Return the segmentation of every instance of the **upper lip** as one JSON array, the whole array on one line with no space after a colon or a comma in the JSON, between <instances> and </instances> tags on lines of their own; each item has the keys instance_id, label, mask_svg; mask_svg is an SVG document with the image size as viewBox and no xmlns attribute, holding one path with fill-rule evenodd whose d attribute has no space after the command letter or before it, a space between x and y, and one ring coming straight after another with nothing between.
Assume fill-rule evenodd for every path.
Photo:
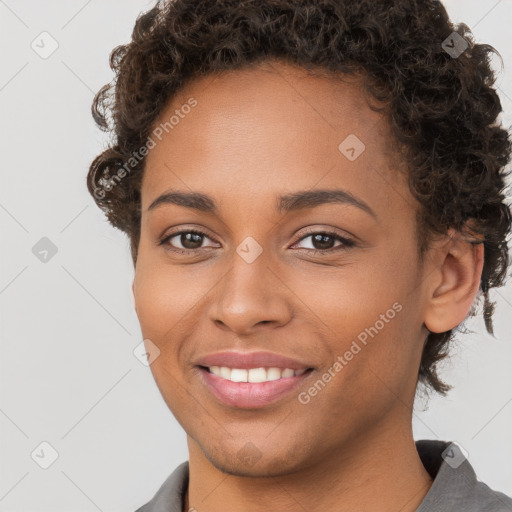
<instances>
[{"instance_id":1,"label":"upper lip","mask_svg":"<svg viewBox=\"0 0 512 512\"><path fill-rule=\"evenodd\" d=\"M298 370L311 368L311 366L294 359L278 354L266 351L254 351L250 352L230 351L224 351L211 354L201 357L196 361L195 365L208 367L215 366L242 369L265 367L290 368L294 370Z\"/></svg>"}]
</instances>

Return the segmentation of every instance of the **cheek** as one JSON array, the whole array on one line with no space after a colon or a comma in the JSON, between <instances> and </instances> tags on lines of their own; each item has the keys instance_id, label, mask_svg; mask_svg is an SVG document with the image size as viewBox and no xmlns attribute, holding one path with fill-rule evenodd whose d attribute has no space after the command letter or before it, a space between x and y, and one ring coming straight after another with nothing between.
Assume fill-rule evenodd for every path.
<instances>
[{"instance_id":1,"label":"cheek","mask_svg":"<svg viewBox=\"0 0 512 512\"><path fill-rule=\"evenodd\" d=\"M314 318L319 326L324 326L326 335L332 339L346 340L360 337L363 342L368 335L365 330L371 328L378 321L378 332L390 331L389 325L395 322L400 306L392 306L397 302L401 302L403 295L401 291L403 287L392 277L392 273L385 270L382 266L373 266L368 263L354 262L349 265L331 268L312 267L294 279L294 283L290 286L305 306L305 312L309 311L308 315ZM343 342L333 348L343 349ZM380 318L384 315L385 324Z\"/></svg>"},{"instance_id":2,"label":"cheek","mask_svg":"<svg viewBox=\"0 0 512 512\"><path fill-rule=\"evenodd\" d=\"M405 251L394 250L387 253L373 251L364 264L359 262L328 272L319 268L298 278L293 287L296 294L303 299L308 314L324 334L330 359L323 370L327 371L338 360L339 364L330 371L334 374L332 391L350 402L356 395L362 403L382 400L388 395L392 398L399 393L404 383L414 379L417 372L418 346L417 304L411 291L414 287L416 269Z\"/></svg>"},{"instance_id":3,"label":"cheek","mask_svg":"<svg viewBox=\"0 0 512 512\"><path fill-rule=\"evenodd\" d=\"M186 392L187 387L179 360L187 358L184 351L188 337L194 330L194 308L205 294L205 290L186 277L186 272L181 268L158 263L154 257L150 262L145 256L140 250L134 280L134 300L143 338L151 340L159 349L159 356L150 364L150 370L164 400L169 408L178 419L189 397Z\"/></svg>"},{"instance_id":4,"label":"cheek","mask_svg":"<svg viewBox=\"0 0 512 512\"><path fill-rule=\"evenodd\" d=\"M180 329L180 324L187 324L195 312L195 308L200 306L203 300L206 300L208 290L215 284L204 281L208 274L203 273L200 279L195 273L190 266L173 266L159 263L156 258L146 264L142 256L137 264L134 282L134 296L137 313L141 327L144 336L162 338L170 330L175 328Z\"/></svg>"}]
</instances>

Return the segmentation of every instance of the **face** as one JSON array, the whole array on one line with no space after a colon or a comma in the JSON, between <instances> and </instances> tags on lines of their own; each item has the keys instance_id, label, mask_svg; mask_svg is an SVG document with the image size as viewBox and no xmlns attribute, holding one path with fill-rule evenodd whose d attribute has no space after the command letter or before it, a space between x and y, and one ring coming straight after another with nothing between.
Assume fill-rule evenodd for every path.
<instances>
[{"instance_id":1,"label":"face","mask_svg":"<svg viewBox=\"0 0 512 512\"><path fill-rule=\"evenodd\" d=\"M142 186L141 234L133 288L137 313L149 353L160 350L150 368L164 400L186 432L190 444L217 468L238 475L278 475L293 472L328 460L386 432L410 428L410 413L425 334L422 318L423 271L418 261L415 216L417 206L407 187L405 175L393 164L386 119L369 108L357 80L314 76L290 65L274 62L255 68L209 76L190 82L167 106L155 124L154 144L148 155ZM206 195L195 201L180 194ZM166 129L157 128L172 118Z\"/></svg>"}]
</instances>

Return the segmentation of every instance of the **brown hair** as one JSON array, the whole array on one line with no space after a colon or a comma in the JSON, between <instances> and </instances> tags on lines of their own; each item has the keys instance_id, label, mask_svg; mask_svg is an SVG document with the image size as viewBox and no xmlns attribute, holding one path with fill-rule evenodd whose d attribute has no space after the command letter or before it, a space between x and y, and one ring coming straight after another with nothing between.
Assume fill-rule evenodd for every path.
<instances>
[{"instance_id":1,"label":"brown hair","mask_svg":"<svg viewBox=\"0 0 512 512\"><path fill-rule=\"evenodd\" d=\"M511 156L510 133L495 121L502 109L494 84L495 78L489 56L497 52L492 46L474 43L470 29L464 23L453 26L443 5L437 0L300 0L174 0L160 3L137 19L130 42L115 48L109 57L116 78L97 93L93 103L93 116L99 127L112 133L112 143L91 164L87 178L88 189L113 226L125 232L130 237L132 258L136 262L140 230L140 189L145 160L141 150L146 144L155 120L173 94L195 77L225 70L239 69L267 59L281 59L305 68L345 74L363 73L365 90L385 104L390 127L408 169L410 190L421 206L417 220L420 257L424 254L432 238L452 228L467 235L472 243L484 243L484 264L481 280L481 293L484 298L484 320L488 332L493 334L491 318L496 304L488 299L489 288L503 286L510 261L506 238L511 228L511 215L504 196L506 168ZM449 387L439 379L435 365L447 355L448 343L454 336L454 329L443 333L428 333L419 370L419 380L444 395ZM474 304L469 316L475 315Z\"/></svg>"}]
</instances>

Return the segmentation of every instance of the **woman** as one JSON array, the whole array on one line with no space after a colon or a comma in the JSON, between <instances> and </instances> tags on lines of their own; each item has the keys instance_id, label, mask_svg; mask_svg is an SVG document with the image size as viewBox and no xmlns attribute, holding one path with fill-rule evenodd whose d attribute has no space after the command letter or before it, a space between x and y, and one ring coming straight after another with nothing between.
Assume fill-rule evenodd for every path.
<instances>
[{"instance_id":1,"label":"woman","mask_svg":"<svg viewBox=\"0 0 512 512\"><path fill-rule=\"evenodd\" d=\"M163 398L188 435L189 460L177 468L140 512L172 511L290 510L357 511L512 510L512 499L478 481L462 448L451 442L413 440L412 409L418 384L444 394L450 387L437 374L436 364L445 357L456 327L475 312L475 300L483 297L486 328L492 333L489 289L503 284L509 260L506 243L511 216L503 194L505 170L512 149L507 131L494 123L501 109L488 59L494 48L474 43L466 25L453 26L440 2L281 0L178 0L158 5L137 19L131 42L115 49L110 57L117 81L98 92L93 111L99 126L111 129L115 140L91 165L87 187L112 224L129 235L135 270L133 291L148 361Z\"/></svg>"}]
</instances>

